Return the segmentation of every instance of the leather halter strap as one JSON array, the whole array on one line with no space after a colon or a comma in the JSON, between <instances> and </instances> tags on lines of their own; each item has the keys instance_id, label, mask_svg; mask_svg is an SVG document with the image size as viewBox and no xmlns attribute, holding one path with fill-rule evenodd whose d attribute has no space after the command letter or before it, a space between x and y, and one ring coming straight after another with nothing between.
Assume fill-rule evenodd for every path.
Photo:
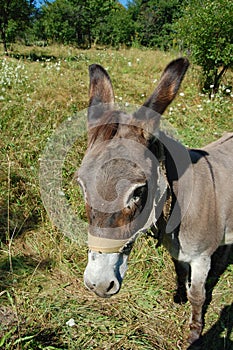
<instances>
[{"instance_id":1,"label":"leather halter strap","mask_svg":"<svg viewBox=\"0 0 233 350\"><path fill-rule=\"evenodd\" d=\"M116 253L120 251L127 243L130 240L128 239L120 240L106 238L94 236L89 233L88 234L88 246L90 250L98 252L107 253Z\"/></svg>"}]
</instances>

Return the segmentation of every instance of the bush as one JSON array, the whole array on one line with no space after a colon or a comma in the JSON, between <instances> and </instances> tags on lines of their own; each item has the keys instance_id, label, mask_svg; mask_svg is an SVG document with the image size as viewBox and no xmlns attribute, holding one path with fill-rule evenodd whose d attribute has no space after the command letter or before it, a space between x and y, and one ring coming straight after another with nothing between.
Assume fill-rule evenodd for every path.
<instances>
[{"instance_id":1,"label":"bush","mask_svg":"<svg viewBox=\"0 0 233 350\"><path fill-rule=\"evenodd\" d=\"M183 16L174 26L177 32L178 37L182 45L190 50L195 62L201 66L203 75L203 79L202 86L205 91L212 91L217 92L222 78L226 70L233 66L233 2L226 0L208 0L204 1L198 0L189 0L184 9Z\"/></svg>"}]
</instances>

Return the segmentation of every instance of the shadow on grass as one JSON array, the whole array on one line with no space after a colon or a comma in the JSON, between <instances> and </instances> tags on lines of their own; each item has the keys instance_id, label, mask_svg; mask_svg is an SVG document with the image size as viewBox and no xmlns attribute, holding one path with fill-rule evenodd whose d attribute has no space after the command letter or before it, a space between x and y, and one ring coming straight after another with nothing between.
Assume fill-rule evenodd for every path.
<instances>
[{"instance_id":1,"label":"shadow on grass","mask_svg":"<svg viewBox=\"0 0 233 350\"><path fill-rule=\"evenodd\" d=\"M65 350L69 348L65 345L64 345L59 336L61 332L60 328L54 329L49 329L51 328L43 329L33 329L33 333L29 328L25 333L20 331L20 337L18 332L17 327L13 327L2 336L0 334L0 349L39 349Z\"/></svg>"},{"instance_id":2,"label":"shadow on grass","mask_svg":"<svg viewBox=\"0 0 233 350\"><path fill-rule=\"evenodd\" d=\"M18 210L14 210L14 212L10 214L10 218L8 218L8 212L7 203L0 203L1 208L0 209L0 242L6 244L12 236L18 237L27 231L33 230L37 228L40 222L40 213L36 209L31 211L25 218L24 211L24 204Z\"/></svg>"},{"instance_id":3,"label":"shadow on grass","mask_svg":"<svg viewBox=\"0 0 233 350\"><path fill-rule=\"evenodd\" d=\"M33 274L36 269L44 270L50 268L53 263L51 259L47 259L43 261L38 262L33 256L27 256L19 255L21 256L11 257L10 261L8 257L4 257L0 262L0 292L10 288L18 283L22 282L25 277Z\"/></svg>"},{"instance_id":4,"label":"shadow on grass","mask_svg":"<svg viewBox=\"0 0 233 350\"><path fill-rule=\"evenodd\" d=\"M205 333L200 339L190 346L189 346L187 350L225 350L233 350L233 342L230 338L233 328L233 304L224 307L217 322L210 328L210 330Z\"/></svg>"},{"instance_id":5,"label":"shadow on grass","mask_svg":"<svg viewBox=\"0 0 233 350\"><path fill-rule=\"evenodd\" d=\"M217 321L207 332L203 334L201 338L190 346L189 346L187 350L233 350L233 342L230 338L233 328L233 304L224 307ZM208 307L211 302L212 298L212 292L214 288L218 282L221 276L229 265L233 263L233 246L222 246L216 251L212 258L212 263L211 268L206 285L206 301L203 310L203 320ZM229 293L231 292L229 289Z\"/></svg>"},{"instance_id":6,"label":"shadow on grass","mask_svg":"<svg viewBox=\"0 0 233 350\"><path fill-rule=\"evenodd\" d=\"M13 235L15 237L20 235L26 231L31 230L37 228L40 222L41 214L41 210L42 206L40 202L41 201L33 191L28 184L29 179L20 175L15 171L12 170L10 182L10 190L9 199L7 195L3 196L0 202L0 242L6 243ZM3 181L8 182L7 175L3 176ZM4 189L5 193L6 191L5 187Z\"/></svg>"},{"instance_id":7,"label":"shadow on grass","mask_svg":"<svg viewBox=\"0 0 233 350\"><path fill-rule=\"evenodd\" d=\"M62 344L61 338L62 330L59 328L55 329L51 328L44 328L44 325L38 325L38 322L30 324L27 324L27 320L25 316L17 313L17 302L13 299L15 298L13 290L18 285L16 284L24 283L25 278L34 274L37 269L43 270L51 268L52 260L47 259L39 262L32 256L21 256L11 257L11 263L7 257L0 259L0 310L0 349L45 349L64 350L68 348Z\"/></svg>"},{"instance_id":8,"label":"shadow on grass","mask_svg":"<svg viewBox=\"0 0 233 350\"><path fill-rule=\"evenodd\" d=\"M43 53L35 52L32 51L28 53L13 53L15 52L9 53L10 58L11 57L19 60L23 59L24 61L25 59L31 61L35 62L36 61L43 62L47 61L51 61L52 62L57 61L58 58L56 56Z\"/></svg>"},{"instance_id":9,"label":"shadow on grass","mask_svg":"<svg viewBox=\"0 0 233 350\"><path fill-rule=\"evenodd\" d=\"M63 344L59 338L59 333L61 333L61 332L59 328L55 330L51 329L48 329L39 331L35 337L33 339L33 348L36 348L37 345L39 349L46 348L50 348L50 347L55 350L55 349L64 350L69 348Z\"/></svg>"},{"instance_id":10,"label":"shadow on grass","mask_svg":"<svg viewBox=\"0 0 233 350\"><path fill-rule=\"evenodd\" d=\"M20 60L27 60L33 62L55 62L62 58L61 56L58 57L54 55L47 54L43 52L39 52L29 51L31 52L24 53L20 53L16 52L16 53L13 52L9 53L9 56L15 59ZM66 57L62 57L64 58L68 61L82 61L87 56L82 54L83 55L75 55ZM87 48L83 48L84 51Z\"/></svg>"}]
</instances>

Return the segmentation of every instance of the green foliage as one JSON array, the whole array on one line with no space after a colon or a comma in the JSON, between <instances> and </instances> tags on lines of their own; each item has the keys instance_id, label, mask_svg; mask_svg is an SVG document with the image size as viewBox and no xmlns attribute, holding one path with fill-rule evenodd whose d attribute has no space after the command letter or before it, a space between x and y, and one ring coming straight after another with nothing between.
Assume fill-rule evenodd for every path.
<instances>
[{"instance_id":1,"label":"green foliage","mask_svg":"<svg viewBox=\"0 0 233 350\"><path fill-rule=\"evenodd\" d=\"M131 17L129 13L123 6L119 5L111 11L107 19L107 23L100 26L100 34L99 41L103 44L114 46L119 46L120 44L124 44L127 46L131 46L134 35L134 24Z\"/></svg>"},{"instance_id":2,"label":"green foliage","mask_svg":"<svg viewBox=\"0 0 233 350\"><path fill-rule=\"evenodd\" d=\"M97 0L80 1L70 0L55 0L54 2L48 3L42 6L42 13L40 21L41 21L45 33L48 40L65 44L75 44L79 46L91 46L92 42L98 41L99 37L103 37L103 33L102 29L106 28L113 11L116 7L117 2L114 0L107 0L103 1Z\"/></svg>"},{"instance_id":3,"label":"green foliage","mask_svg":"<svg viewBox=\"0 0 233 350\"><path fill-rule=\"evenodd\" d=\"M209 0L205 1L199 0L188 0L184 9L183 15L178 22L174 26L177 31L177 35L183 47L189 48L196 63L202 67L204 81L203 82L203 88L209 92L211 88L215 92L217 92L222 77L226 70L233 66L233 2L226 0Z\"/></svg>"},{"instance_id":4,"label":"green foliage","mask_svg":"<svg viewBox=\"0 0 233 350\"><path fill-rule=\"evenodd\" d=\"M7 42L13 42L17 36L24 31L30 23L32 19L32 15L35 10L34 3L33 5L34 0L13 0L9 1L5 0L0 0L0 32L1 38L3 42L5 52L7 52Z\"/></svg>"},{"instance_id":5,"label":"green foliage","mask_svg":"<svg viewBox=\"0 0 233 350\"><path fill-rule=\"evenodd\" d=\"M44 31L46 38L56 42L61 43L67 44L71 42L77 34L76 32L78 25L79 18L77 14L78 12L78 8L73 7L70 1L66 0L57 0L50 3L45 4L42 8L42 27L44 27Z\"/></svg>"},{"instance_id":6,"label":"green foliage","mask_svg":"<svg viewBox=\"0 0 233 350\"><path fill-rule=\"evenodd\" d=\"M129 4L129 12L135 22L137 37L141 45L149 47L159 47L164 49L168 49L172 44L171 33L172 29L171 25L174 19L180 17L180 7L183 1L175 0L171 0L167 1L163 0L151 0L147 1L139 0L135 0Z\"/></svg>"},{"instance_id":7,"label":"green foliage","mask_svg":"<svg viewBox=\"0 0 233 350\"><path fill-rule=\"evenodd\" d=\"M116 0L107 0L103 1L97 0L80 1L70 0L56 0L50 3L46 2L41 9L41 18L37 21L42 24L35 23L35 26L39 29L38 34L45 33L47 39L51 41L66 44L75 44L79 46L86 46L90 47L93 43L103 45L109 45L117 47L122 44L128 46L136 43L142 46L168 48L172 45L171 34L172 29L171 24L174 19L180 17L180 6L181 2L178 0L151 0L147 1L137 0L130 2L127 9Z\"/></svg>"}]
</instances>

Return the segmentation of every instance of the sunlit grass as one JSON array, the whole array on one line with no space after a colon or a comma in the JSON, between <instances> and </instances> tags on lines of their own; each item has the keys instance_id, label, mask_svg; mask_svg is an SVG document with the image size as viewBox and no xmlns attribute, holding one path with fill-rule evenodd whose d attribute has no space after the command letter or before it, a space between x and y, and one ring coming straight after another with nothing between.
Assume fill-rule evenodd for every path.
<instances>
[{"instance_id":1,"label":"sunlit grass","mask_svg":"<svg viewBox=\"0 0 233 350\"><path fill-rule=\"evenodd\" d=\"M0 347L7 349L158 349L168 350L184 348L189 316L189 305L174 305L175 276L171 259L162 248L156 249L153 240L140 239L137 243L129 263L129 269L120 294L109 300L102 300L87 291L83 284L83 273L86 262L86 247L70 241L59 232L50 221L42 204L39 185L39 160L49 138L62 122L88 106L88 64L101 63L109 72L112 78L117 102L125 104L142 104L153 90L166 64L179 54L147 50L92 50L82 51L69 47L56 46L43 48L35 48L15 46L10 57L0 57L0 109L1 150L0 159L0 236L1 240L0 277ZM221 136L224 131L232 131L232 95L225 95L222 90L212 101L199 92L199 69L193 65L189 70L176 99L163 116L176 128L181 141L192 147L199 147ZM86 140L84 136L68 153L63 169L65 193L78 216L85 217L81 196L73 183L73 175L82 158L85 148ZM213 301L207 311L205 333L218 321L222 310L231 304L232 269L230 265L213 291ZM232 73L225 77L225 86L232 80ZM70 327L65 323L73 317L75 327ZM219 341L220 333L216 333L216 342ZM221 337L226 336L223 327Z\"/></svg>"}]
</instances>

